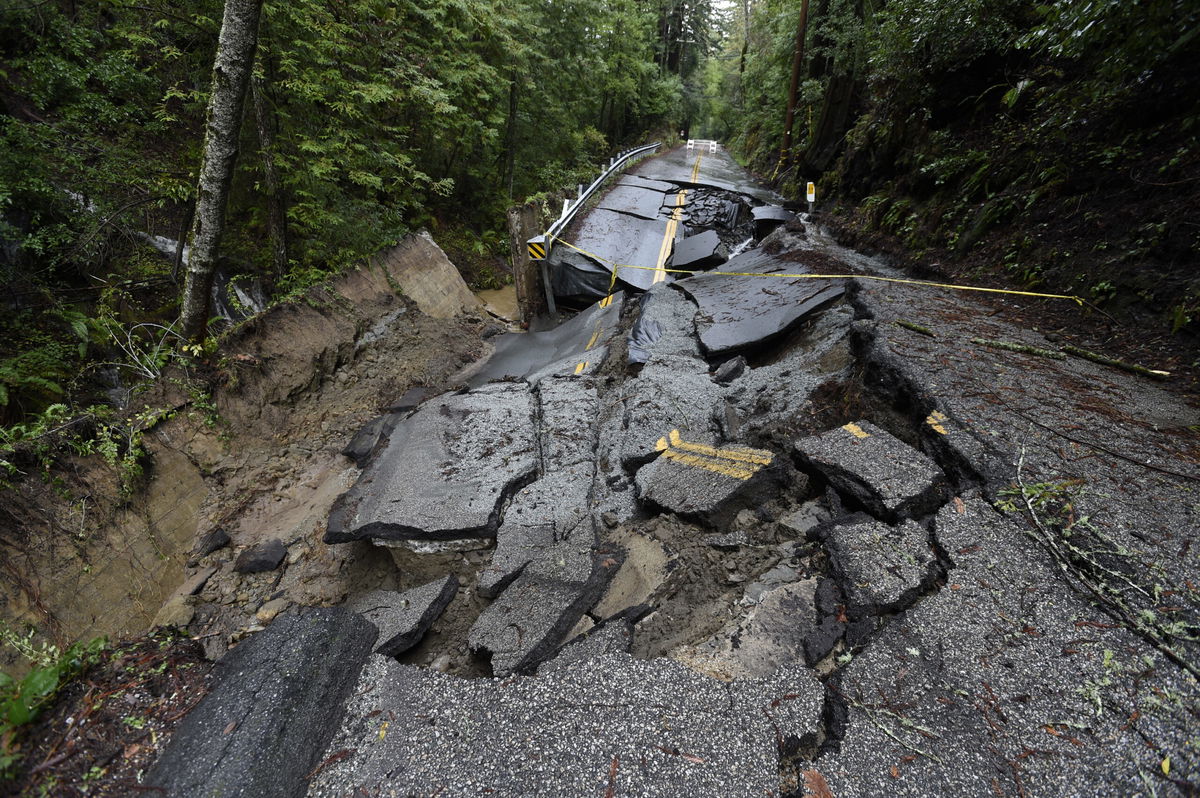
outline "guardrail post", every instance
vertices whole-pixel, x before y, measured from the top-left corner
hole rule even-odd
[[[578,195],[576,202],[565,199],[562,214],[544,234],[526,239],[525,251],[519,251],[519,239],[514,232],[513,238],[514,266],[519,263],[531,265],[534,260],[538,262],[545,294],[547,309],[552,315],[557,313],[550,277],[548,260],[553,241],[570,223],[587,198],[609,178],[619,164],[623,166],[625,161],[635,155],[652,151],[660,147],[660,142],[626,150],[620,157],[610,159],[610,167],[585,189],[582,185],[577,185]],[[518,300],[524,308],[532,304],[532,297],[521,290],[523,281],[518,278]],[[512,224],[514,231],[519,226]],[[527,204],[526,209],[532,208]]]

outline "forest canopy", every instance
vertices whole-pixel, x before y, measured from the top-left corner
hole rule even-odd
[[[265,1],[222,248],[225,277],[249,276],[270,296],[286,296],[424,226],[459,249],[487,255],[502,251],[505,206],[588,178],[620,146],[679,125],[709,43],[710,7],[671,0],[417,0]],[[8,308],[0,323],[0,420],[13,423],[60,404],[82,404],[96,397],[104,362],[126,365],[128,342],[145,358],[167,356],[161,330],[177,315],[181,266],[173,251],[190,229],[222,2],[215,0],[179,5],[158,0],[16,2],[0,11],[0,279]]]

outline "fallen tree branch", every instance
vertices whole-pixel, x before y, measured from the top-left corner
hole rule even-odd
[[[1169,378],[1172,374],[1166,371],[1150,369],[1143,366],[1111,358],[1070,345],[1066,345],[1061,348],[1065,353],[1103,365],[1159,380]]]

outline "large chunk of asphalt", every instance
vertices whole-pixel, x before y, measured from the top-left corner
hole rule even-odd
[[[493,673],[498,676],[530,671],[553,654],[565,640],[567,634],[596,602],[622,562],[623,554],[615,550],[594,550],[594,536],[589,533],[544,549],[478,618],[470,630],[468,641],[472,650],[490,652]]]
[[[593,468],[587,464],[566,467],[551,472],[515,494],[497,531],[496,546],[491,561],[482,569],[477,590],[485,597],[495,597],[529,563],[544,551],[560,543],[577,538],[589,547],[593,539],[593,527],[587,500],[593,477]]]
[[[537,404],[538,479],[515,494],[497,531],[497,544],[490,562],[481,572],[478,590],[484,597],[494,597],[519,573],[520,569],[546,549],[574,537],[578,529],[582,541],[589,546],[593,539],[592,513],[589,504],[595,470],[597,392],[591,381],[574,378],[549,378],[540,382],[535,392]]]
[[[796,441],[795,452],[807,467],[820,471],[838,490],[851,497],[873,515],[883,520],[916,517],[929,513],[941,503],[946,493],[946,476],[927,456],[867,421],[860,421]]]
[[[769,451],[733,444],[715,446],[706,440],[685,440],[679,430],[672,430],[655,444],[660,456],[637,471],[635,480],[641,500],[660,510],[720,525],[720,520],[741,508],[754,503],[746,497],[762,493],[775,485],[770,467],[774,461],[774,455]]]
[[[845,291],[845,281],[796,277],[786,278],[770,276],[779,272],[791,274],[807,273],[810,269],[797,263],[782,261],[760,250],[751,250],[736,257],[710,272],[690,277],[675,284],[698,304],[697,329],[703,349],[711,357],[759,347],[787,334],[817,310],[842,297]]]
[[[643,294],[638,302],[637,315],[628,338],[628,362],[632,364],[647,363],[652,357],[677,356],[699,358],[701,354],[695,333],[696,306],[681,293],[674,290],[666,283],[658,283]]]
[[[724,678],[740,678],[768,676],[784,666],[802,666],[805,660],[804,640],[818,628],[814,609],[815,579],[809,579],[774,585],[761,592],[753,606],[740,617],[729,622],[716,634],[694,648],[690,655],[707,672],[719,674]]]
[[[307,776],[316,765],[339,724],[343,709],[376,637],[376,629],[362,617],[342,608],[304,610],[294,615],[280,616],[268,629],[246,640],[223,658],[216,667],[215,683],[207,696],[183,719],[164,751],[146,776],[142,789],[157,789],[157,794],[181,798],[288,798],[305,793]]]
[[[405,592],[379,590],[371,591],[355,598],[350,604],[350,608],[363,615],[377,627],[379,631],[375,653],[391,656],[398,656],[416,645],[453,599],[459,586],[458,578],[453,574]]]
[[[619,293],[594,304],[554,329],[533,333],[508,333],[494,338],[495,351],[468,380],[471,386],[480,386],[489,382],[510,378],[521,378],[532,384],[552,375],[590,374],[603,363],[608,342],[617,331],[624,296]]]
[[[669,262],[671,268],[686,270],[707,270],[725,263],[728,259],[728,250],[721,241],[717,231],[709,230],[698,234],[685,237],[677,243]]]
[[[790,221],[795,218],[795,214],[780,206],[764,205],[752,209],[752,215],[755,225],[755,238],[761,241],[778,227]]]
[[[840,744],[815,763],[837,797],[951,795],[1043,795],[1066,796],[1183,794],[1162,776],[1165,753],[1183,750],[1195,734],[1195,718],[1181,705],[1153,700],[1155,695],[1193,695],[1196,683],[1078,594],[1064,587],[1056,567],[1021,529],[982,500],[968,497],[939,511],[934,532],[952,562],[944,586],[888,625],[840,674],[836,691],[848,709],[847,730]]]
[[[398,425],[385,448],[375,458],[350,491],[337,501],[329,519],[325,542],[338,543],[361,539],[396,540],[439,540],[494,536],[504,499],[534,475],[537,463],[530,388],[523,383],[500,383],[462,394],[448,395],[430,401]]]
[[[309,798],[337,798],[357,791],[370,795],[498,795],[537,798],[604,795],[673,798],[680,796],[766,796],[779,792],[779,742],[812,737],[820,726],[824,690],[808,671],[785,669],[767,679],[722,683],[664,659],[641,661],[619,653],[574,661],[538,677],[467,681],[375,656],[364,671],[342,728],[328,748],[326,767],[313,779]]]
[[[850,614],[857,617],[898,611],[910,603],[935,576],[936,558],[931,546],[929,532],[918,523],[908,520],[892,528],[862,513],[835,522],[826,532],[826,544],[829,550],[834,571],[839,577],[846,595]]]

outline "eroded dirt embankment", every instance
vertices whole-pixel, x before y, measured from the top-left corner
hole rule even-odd
[[[174,408],[172,416],[146,432],[145,478],[129,499],[121,499],[117,473],[97,458],[73,458],[56,467],[52,484],[27,478],[0,497],[5,530],[0,537],[0,578],[4,583],[0,616],[15,626],[32,625],[46,637],[61,642],[98,635],[120,636],[145,631],[155,620],[192,625],[215,655],[247,627],[281,609],[285,600],[315,605],[340,601],[351,587],[378,586],[394,578],[390,558],[368,546],[316,546],[332,502],[354,479],[358,471],[339,453],[355,430],[417,385],[441,392],[454,372],[478,356],[482,335],[496,326],[478,307],[451,264],[428,236],[414,236],[365,267],[269,310],[226,335],[214,360],[207,393],[183,387],[199,375],[172,374],[134,403]],[[283,562],[278,569],[241,575],[233,567],[243,551],[276,539],[283,545]],[[198,543],[219,547],[201,557]]]

